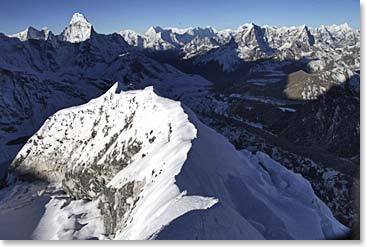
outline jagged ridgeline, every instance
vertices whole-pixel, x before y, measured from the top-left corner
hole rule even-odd
[[[82,14],[76,13],[61,34],[53,34],[47,27],[40,30],[30,27],[15,35],[0,34],[0,224],[0,238],[13,239],[338,239],[358,235],[359,225],[359,110],[360,31],[346,24],[316,27],[280,27],[245,24],[236,29],[218,30],[212,27],[180,28],[152,27],[143,35],[129,29],[113,34],[100,34]],[[23,225],[18,224],[25,216],[28,220]]]

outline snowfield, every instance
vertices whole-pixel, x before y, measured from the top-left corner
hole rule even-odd
[[[317,198],[308,182],[299,175],[291,172],[261,152],[238,151],[222,136],[200,122],[189,108],[178,102],[158,96],[151,86],[141,90],[123,92],[117,82],[108,92],[86,104],[61,110],[48,119],[37,133],[31,137],[12,163],[12,174],[8,180],[10,187],[0,193],[0,225],[6,222],[10,228],[17,225],[17,218],[3,210],[23,201],[20,206],[10,209],[25,216],[33,215],[34,207],[40,210],[38,224],[24,224],[29,238],[40,239],[271,239],[327,239],[342,238],[350,231],[335,219],[329,209]],[[28,190],[20,190],[26,181],[42,180],[52,184]],[[49,194],[46,201],[36,205],[30,204],[45,196],[45,190]]]

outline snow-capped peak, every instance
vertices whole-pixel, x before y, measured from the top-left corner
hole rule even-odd
[[[351,30],[352,28],[348,23],[344,23],[338,26],[341,27],[339,28],[346,30]]]
[[[251,22],[252,23],[245,23],[241,25],[237,28],[237,31],[242,31],[250,29],[257,25]]]
[[[119,32],[119,33],[123,38],[129,45],[134,46],[141,48],[145,47],[144,46],[144,37],[135,31],[133,30],[127,29]]]
[[[355,30],[347,23],[345,23],[338,25],[334,24],[330,26],[327,26],[328,30],[333,31],[331,32],[341,33],[345,33],[350,32]]]
[[[164,29],[159,26],[152,26],[150,27],[149,27],[145,34],[145,35],[150,36],[150,35],[154,35],[156,34],[164,31]]]
[[[90,38],[93,31],[93,27],[92,26],[83,15],[79,13],[75,13],[72,17],[72,18],[68,27],[66,27],[61,35],[61,40],[66,41],[73,43],[77,43],[82,42]]]
[[[267,53],[265,54],[270,54],[270,49],[266,39],[264,30],[259,26],[253,23],[246,25],[246,27],[243,26],[243,30],[241,34],[241,45],[242,47],[246,47],[248,49],[252,49],[258,47],[261,51]]]
[[[306,45],[311,46],[315,44],[315,40],[313,35],[311,33],[309,29],[306,25],[302,25],[300,28],[300,31],[297,38],[297,41],[302,42],[305,44],[308,44]]]
[[[245,27],[244,25],[244,30],[246,30],[245,36],[246,35],[251,34],[249,33],[253,31],[260,30],[261,28],[261,27],[253,23],[249,24]]]
[[[81,22],[90,24],[86,18],[83,14],[76,12],[78,13],[74,13],[71,19],[70,24],[77,23],[77,22]]]

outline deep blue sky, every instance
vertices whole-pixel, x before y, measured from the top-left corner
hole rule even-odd
[[[110,33],[124,29],[132,29],[143,33],[151,25],[186,27],[193,26],[212,26],[218,29],[229,28],[236,28],[241,24],[248,22],[253,22],[259,25],[300,25],[305,24],[311,26],[347,23],[354,27],[359,28],[359,9],[360,5],[359,0],[217,0],[129,0],[9,0],[0,0],[0,32],[11,34],[22,30],[31,25],[37,28],[47,26],[56,34],[60,33],[69,22],[73,12],[82,12],[94,26],[97,32]]]

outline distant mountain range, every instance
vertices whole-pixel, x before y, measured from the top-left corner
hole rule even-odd
[[[234,30],[217,30],[211,27],[186,29],[150,27],[144,35],[131,30],[110,34],[99,34],[82,14],[76,13],[61,34],[56,35],[46,28],[39,30],[32,27],[13,35],[0,34],[0,171],[2,181],[0,185],[0,225],[7,225],[7,229],[0,229],[0,238],[69,239],[313,239],[358,237],[359,221],[359,202],[354,193],[359,190],[359,137],[360,31],[345,24],[319,27],[279,27],[245,24]],[[31,215],[29,222],[20,228],[18,216]]]

